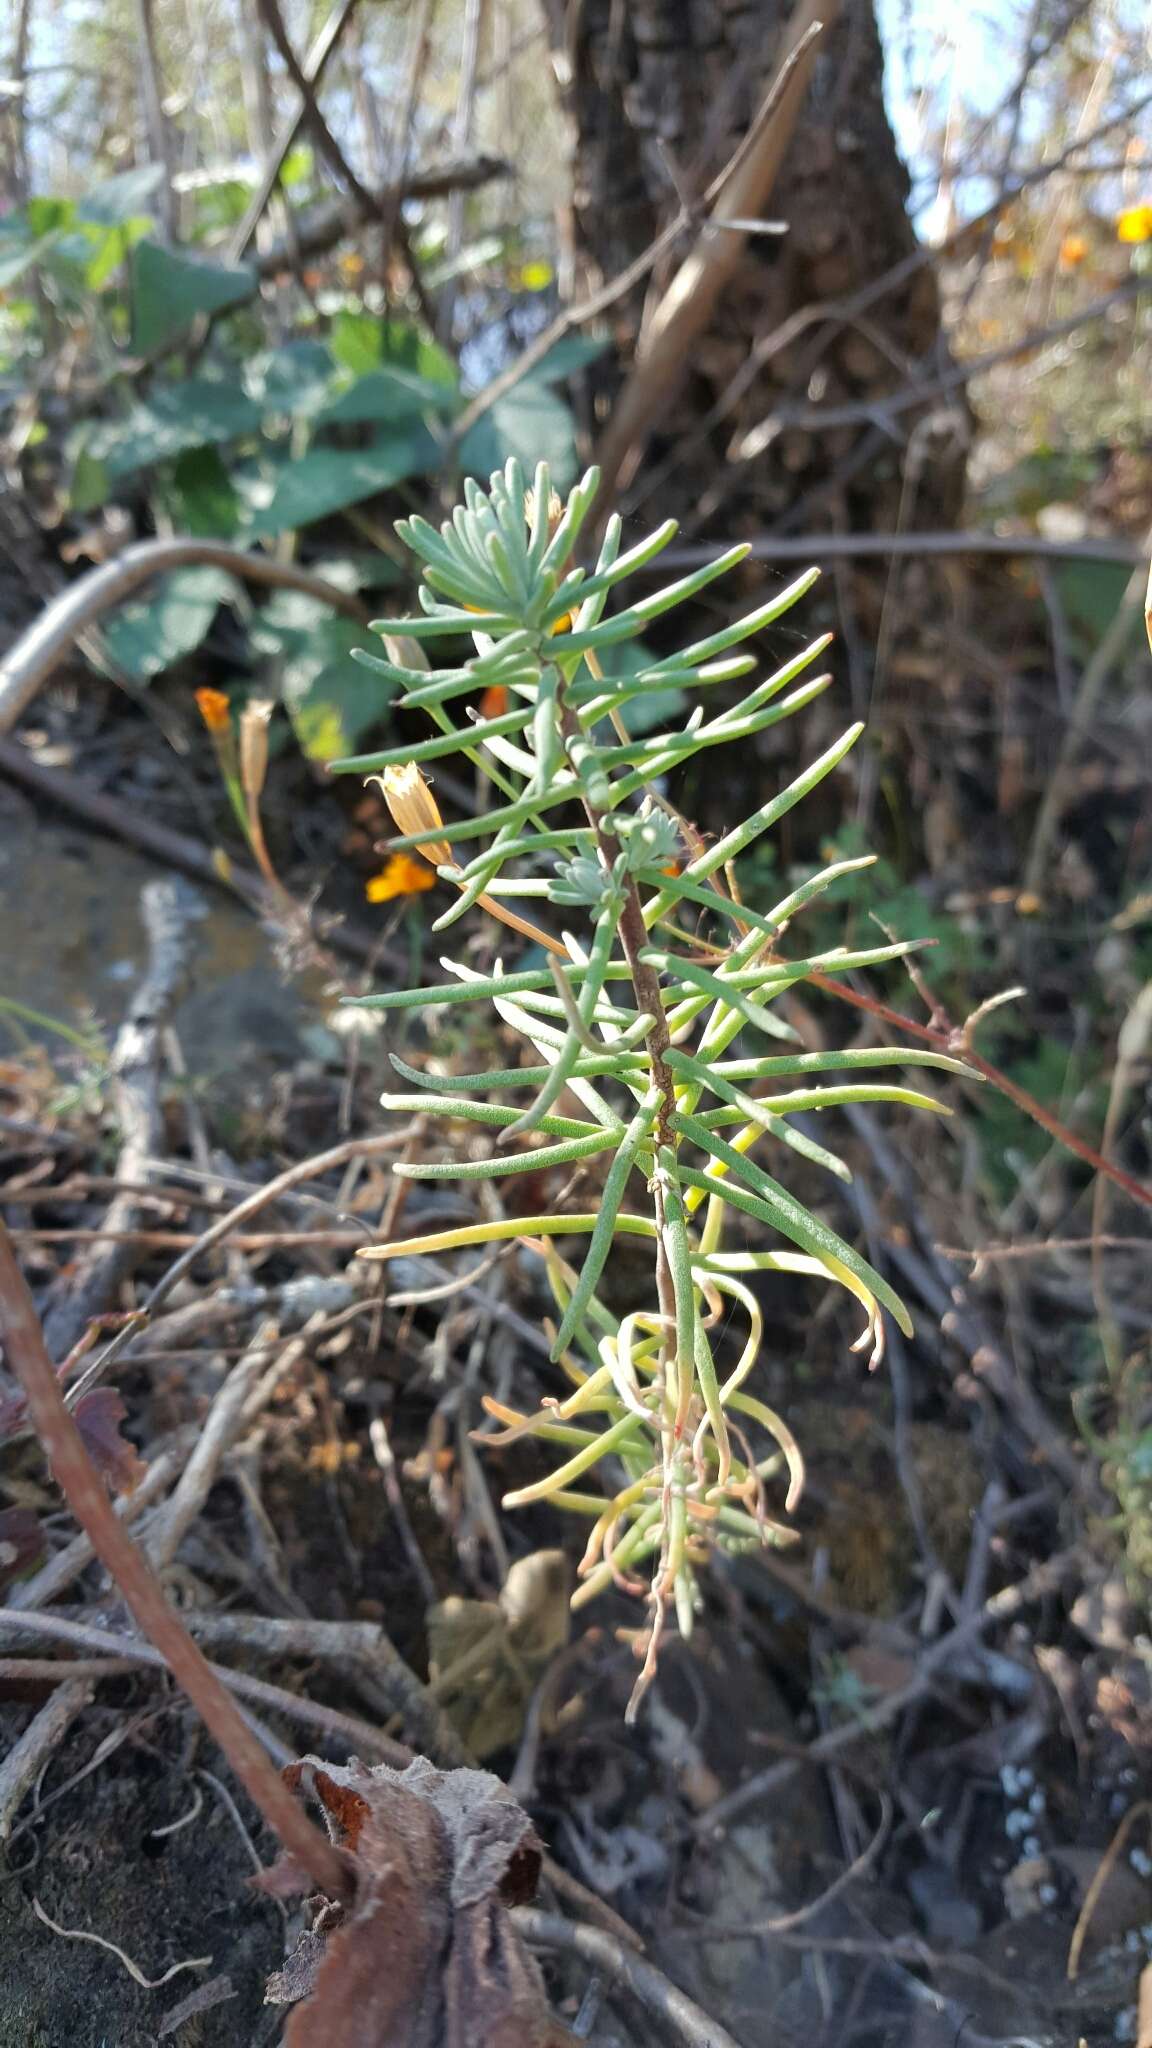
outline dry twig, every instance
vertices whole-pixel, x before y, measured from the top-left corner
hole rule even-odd
[[[132,1246],[142,1210],[131,1187],[148,1181],[148,1161],[163,1150],[164,1126],[159,1080],[165,1026],[188,972],[194,921],[204,916],[202,901],[180,881],[159,880],[147,883],[141,893],[141,911],[149,946],[148,967],[117,1036],[111,1059],[113,1103],[122,1141],[116,1179],[125,1184],[108,1209],[102,1234],[109,1240],[80,1264],[67,1293],[47,1314],[44,1339],[53,1355],[63,1358],[81,1338],[88,1324],[107,1309],[134,1263]]]
[[[91,1539],[96,1554],[114,1578],[137,1623],[151,1639],[201,1715],[269,1826],[322,1890],[335,1899],[348,1897],[349,1879],[346,1865],[294,1800],[156,1581],[142,1554],[114,1513],[74,1420],[65,1405],[36,1314],[4,1227],[0,1222],[0,1329],[10,1367],[20,1382],[37,1435],[70,1508]]]
[[[580,1925],[530,1907],[513,1908],[512,1918],[527,1941],[535,1947],[576,1955],[608,1977],[616,1990],[629,1992],[649,2014],[661,2021],[681,2048],[739,2048],[730,2032],[709,2017],[660,1970],[620,1942],[603,1928]]]
[[[610,507],[647,431],[680,382],[691,357],[692,346],[710,322],[720,294],[739,268],[747,240],[747,229],[730,224],[759,218],[774,186],[802,106],[815,60],[818,37],[837,18],[840,0],[799,0],[781,39],[785,55],[748,132],[715,190],[711,215],[662,298],[640,342],[635,367],[620,393],[597,455],[603,475],[601,505]]]

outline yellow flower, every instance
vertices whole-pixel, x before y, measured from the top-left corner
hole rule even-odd
[[[1152,203],[1146,202],[1126,209],[1117,216],[1116,230],[1118,240],[1123,243],[1138,244],[1152,240]]]
[[[229,699],[226,694],[213,688],[204,687],[196,690],[195,700],[208,731],[214,735],[229,732],[231,721],[231,708]]]
[[[392,765],[385,768],[382,775],[368,778],[379,785],[392,818],[402,836],[412,835],[436,828],[444,829],[441,812],[417,764],[409,762],[398,766]],[[446,837],[424,843],[418,850],[420,855],[434,867],[455,865],[452,852]]]
[[[407,896],[428,891],[435,886],[436,876],[426,862],[402,852],[391,856],[382,872],[368,880],[365,891],[368,902],[375,904],[385,903],[399,896]]]

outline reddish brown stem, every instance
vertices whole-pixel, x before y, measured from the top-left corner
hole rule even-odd
[[[144,1557],[117,1518],[61,1392],[44,1341],[42,1330],[5,1226],[0,1221],[0,1329],[9,1365],[21,1383],[34,1425],[59,1487],[99,1558],[114,1578],[135,1620],[165,1660],[226,1755],[236,1775],[286,1851],[299,1861],[316,1885],[329,1896],[349,1901],[352,1889],[349,1866],[335,1846],[320,1833],[294,1799],[166,1597]]]
[[[969,1046],[955,1027],[943,1028],[915,1020],[821,972],[811,972],[806,979],[832,995],[943,1052],[958,1055],[1042,1128],[1144,1207],[1152,1208],[1152,1191],[1079,1137],[1037,1100]]]

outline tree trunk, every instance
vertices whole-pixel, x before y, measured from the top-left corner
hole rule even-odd
[[[822,38],[808,95],[765,214],[788,225],[786,235],[754,234],[666,409],[667,426],[650,434],[637,484],[624,501],[680,517],[687,534],[719,530],[728,538],[767,529],[929,527],[954,521],[963,487],[967,416],[962,405],[930,396],[886,413],[885,400],[948,367],[935,275],[921,255],[906,211],[909,183],[883,103],[883,58],[871,0],[843,0],[838,19]],[[784,0],[611,0],[543,0],[572,147],[571,227],[575,256],[596,283],[620,273],[684,205],[691,211],[743,137],[786,50],[789,9]],[[598,397],[603,418],[641,331],[646,299],[644,288],[614,309],[619,357]],[[862,309],[847,304],[901,264],[908,274]],[[681,259],[678,250],[645,289],[651,306]]]

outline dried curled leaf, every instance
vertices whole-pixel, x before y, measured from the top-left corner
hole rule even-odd
[[[269,1984],[269,2001],[298,2002],[287,2027],[285,2048],[305,2048],[323,2038],[324,2048],[548,2048],[557,2036],[537,1967],[521,1943],[506,1908],[534,1896],[542,1852],[531,1823],[496,1777],[477,1770],[441,1771],[419,1757],[403,1771],[353,1762],[338,1767],[307,1756],[284,1773],[291,1787],[313,1791],[325,1811],[332,1837],[356,1859],[357,1899],[346,1913],[326,1903],[283,1971]],[[300,1873],[277,1866],[269,1875],[269,1889],[305,1889]]]
[[[45,1549],[43,1531],[37,1516],[29,1507],[16,1506],[0,1511],[0,1591],[33,1571],[43,1560]]]
[[[148,1469],[135,1448],[119,1431],[127,1412],[123,1400],[113,1387],[100,1387],[83,1394],[75,1404],[74,1418],[89,1454],[102,1476],[119,1493],[129,1493]]]
[[[473,1756],[484,1758],[519,1741],[530,1701],[541,1674],[567,1639],[570,1622],[570,1568],[565,1553],[556,1550],[540,1550],[512,1563],[498,1602],[468,1600],[453,1595],[431,1608],[427,1618],[430,1672],[439,1702]]]

